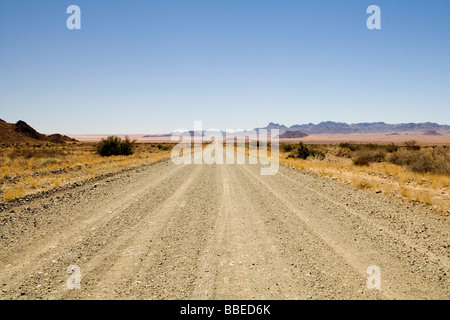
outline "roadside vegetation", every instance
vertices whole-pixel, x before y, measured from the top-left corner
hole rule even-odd
[[[295,168],[323,175],[358,188],[402,198],[415,203],[427,204],[446,212],[450,211],[450,146],[420,146],[412,140],[401,145],[361,144],[345,143],[337,144],[290,144],[286,143],[280,144],[280,161]],[[76,183],[80,183],[103,175],[150,164],[169,157],[174,144],[166,143],[137,143],[128,139],[116,139],[112,137],[97,143],[87,143],[71,142],[64,144],[43,143],[39,144],[0,144],[0,201],[7,201]]]
[[[34,144],[0,144],[0,201],[7,201],[33,194],[65,186],[74,183],[80,183],[107,174],[121,171],[127,168],[133,168],[153,163],[169,157],[174,144],[164,143],[137,143],[127,138],[123,139],[115,137],[110,137],[98,143],[88,143],[70,142],[62,145],[50,143]]]
[[[127,135],[123,140],[119,137],[114,136],[110,136],[105,139],[102,138],[100,142],[96,145],[96,150],[99,155],[105,157],[122,155],[127,156],[131,155],[134,153],[136,146],[136,140],[131,140]]]
[[[414,141],[408,141],[401,145],[362,144],[342,143],[338,145],[306,145],[302,143],[296,144],[280,144],[280,162],[299,169],[317,173],[354,186],[358,188],[373,191],[407,199],[408,201],[430,205],[445,212],[450,211],[450,146],[420,146]]]

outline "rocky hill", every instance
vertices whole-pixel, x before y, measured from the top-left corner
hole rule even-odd
[[[303,138],[308,136],[308,134],[306,134],[300,131],[287,131],[281,134],[280,134],[279,138],[283,139],[288,138]]]
[[[63,143],[72,141],[76,141],[76,140],[64,135],[58,134],[47,135],[39,133],[25,122],[21,120],[14,124],[8,123],[1,119],[0,120],[0,143],[24,143],[28,142],[31,143],[42,142]]]
[[[425,132],[424,135],[433,136],[440,136],[443,135],[438,132],[434,130],[429,130]]]

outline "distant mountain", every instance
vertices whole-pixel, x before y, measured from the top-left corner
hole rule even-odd
[[[443,135],[438,132],[434,130],[429,130],[425,132],[424,135],[435,136],[440,136]]]
[[[65,135],[57,134],[50,134],[52,135],[47,135],[47,139],[51,142],[58,143],[73,142],[77,142],[77,140],[73,138],[71,138]]]
[[[169,137],[173,134],[152,134],[150,135],[143,135],[142,138],[146,138],[159,137]]]
[[[289,128],[287,126],[283,125],[281,125],[277,123],[270,122],[269,125],[264,128],[265,129],[277,129],[281,132],[282,131],[284,132],[288,130]]]
[[[300,131],[287,131],[279,135],[279,138],[285,139],[286,138],[303,138],[308,136],[308,134],[306,134]]]
[[[287,126],[276,123],[270,122],[266,127],[262,128],[254,128],[255,132],[259,134],[259,130],[267,130],[267,134],[271,134],[271,130],[278,130],[278,134],[280,134],[280,135],[288,131],[289,129]],[[294,130],[292,131],[296,131],[298,130]]]
[[[406,132],[422,134],[433,131],[437,133],[437,134],[450,133],[450,125],[440,125],[436,123],[427,122],[423,123],[412,123],[390,124],[382,122],[349,124],[338,122],[327,121],[316,124],[309,123],[309,124],[294,125],[290,127],[271,122],[268,126],[258,129],[278,129],[281,135],[287,132],[292,132],[299,131],[305,134],[343,134],[366,133],[381,133],[385,134]]]
[[[25,122],[21,120],[14,124],[8,123],[1,119],[0,120],[0,143],[24,143],[29,142],[31,143],[41,141],[39,142],[44,142],[63,143],[76,140],[64,135],[58,134],[47,135],[39,133]]]

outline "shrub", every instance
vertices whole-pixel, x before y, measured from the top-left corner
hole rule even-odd
[[[370,164],[369,158],[361,155],[357,155],[352,158],[352,160],[355,165],[362,166],[366,166]]]
[[[102,138],[100,142],[97,145],[96,149],[98,154],[102,156],[123,155],[127,156],[133,154],[135,149],[136,140],[130,140],[127,135],[123,141],[120,137],[110,136],[105,139]]]
[[[307,146],[302,142],[300,142],[297,151],[297,157],[302,159],[306,159],[310,156],[310,152]]]
[[[368,143],[370,144],[365,144],[360,146],[359,150],[363,149],[372,150],[380,150],[391,153],[394,152],[398,151],[399,147],[392,143],[393,144],[384,145],[386,144],[378,144]]]
[[[310,152],[310,156],[317,160],[321,160],[320,161],[325,159],[325,153],[323,151],[316,149],[311,149]]]
[[[381,146],[376,144],[370,143],[362,145],[362,148],[370,150],[376,150],[382,148]]]
[[[364,190],[369,189],[373,187],[371,183],[365,180],[362,180],[360,181],[356,184],[357,188]]]
[[[165,151],[170,149],[171,147],[171,146],[167,144],[161,145],[163,144],[158,144],[157,147],[160,151],[161,150]]]
[[[403,166],[408,165],[411,163],[418,152],[413,152],[405,150],[402,150],[397,152],[390,155],[388,159],[389,162],[394,164]]]
[[[437,163],[436,163],[431,155],[427,153],[417,152],[415,157],[413,157],[408,165],[409,169],[414,172],[420,173],[437,172],[436,167]]]
[[[400,148],[396,145],[392,143],[392,144],[389,145],[385,145],[385,150],[390,153],[397,152],[399,149]]]
[[[348,143],[340,143],[339,146],[341,149],[349,149],[351,151],[356,151],[361,149],[361,145]]]
[[[356,144],[344,143],[340,143],[339,146],[341,150],[339,152],[342,154],[346,154],[345,150],[349,150],[353,152],[355,151],[364,150],[382,150],[390,153],[398,151],[399,147],[396,145],[392,143],[387,145],[370,143],[366,144]]]
[[[292,158],[307,159],[308,157],[312,157],[317,160],[321,160],[325,159],[325,153],[321,150],[306,146],[303,142],[300,142],[298,146],[297,145],[297,150],[292,152],[291,153],[288,157],[288,158]],[[291,145],[293,149],[295,145]]]
[[[297,147],[293,144],[281,144],[280,147],[281,151],[284,152],[290,152],[292,151]]]
[[[41,168],[42,167],[44,167],[50,164],[57,164],[58,162],[58,160],[54,158],[48,158],[44,160],[40,163]]]
[[[385,152],[381,150],[372,150],[364,149],[366,150],[356,151],[352,157],[352,160],[355,165],[361,166],[368,165],[371,163],[384,161],[386,156]]]
[[[421,148],[421,146],[416,144],[418,143],[414,140],[410,140],[405,142],[405,146],[407,150],[420,150]]]
[[[388,161],[394,164],[405,166],[411,171],[419,173],[428,173],[443,174],[450,175],[450,157],[445,148],[435,148],[432,150],[424,150],[420,151],[416,150],[405,150],[398,152],[394,153],[389,157]]]

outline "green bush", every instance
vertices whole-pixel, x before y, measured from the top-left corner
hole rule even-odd
[[[159,150],[163,150],[165,151],[170,149],[171,147],[171,146],[167,144],[161,145],[163,144],[158,144],[157,147]]]
[[[289,152],[293,151],[296,147],[296,145],[294,144],[281,144],[280,147],[281,151],[284,152]]]
[[[340,143],[339,146],[342,149],[349,149],[351,151],[356,151],[360,149],[361,149],[361,145],[348,143]]]
[[[293,158],[306,159],[309,157],[311,157],[317,160],[321,160],[325,159],[325,153],[319,149],[313,148],[315,145],[310,146],[310,147],[306,146],[302,141],[298,145],[296,151],[294,147],[296,145],[291,145],[293,150],[289,156],[287,157],[289,158]]]
[[[420,150],[421,148],[421,146],[416,144],[418,143],[414,140],[409,140],[411,141],[406,141],[405,144],[407,150]]]
[[[385,145],[385,150],[390,153],[397,152],[399,149],[400,148],[396,145],[392,143],[392,144],[389,145]]]
[[[310,156],[310,152],[307,146],[302,142],[300,142],[297,151],[297,158],[306,159]]]
[[[123,140],[119,137],[114,136],[110,136],[105,139],[102,138],[100,142],[97,145],[96,150],[99,155],[104,156],[123,155],[127,156],[134,153],[136,140],[130,140],[127,135]]]
[[[318,160],[324,160],[325,158],[326,157],[324,152],[320,150],[316,149],[311,149],[310,152],[310,156],[315,159]]]
[[[370,143],[362,145],[362,148],[365,149],[372,150],[376,150],[380,148],[382,148],[382,146],[376,144]]]
[[[341,150],[339,151],[342,155],[343,154],[347,153],[341,149],[346,149],[353,152],[363,150],[382,150],[390,153],[395,152],[399,150],[399,147],[392,143],[387,145],[370,143],[366,144],[358,144],[344,143],[340,143],[339,146]]]

